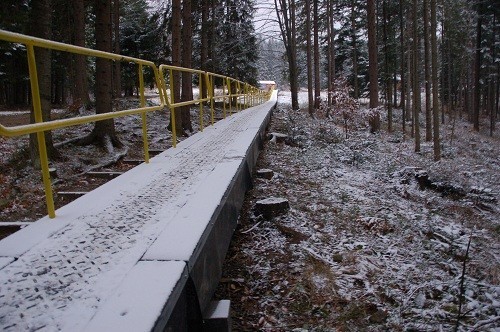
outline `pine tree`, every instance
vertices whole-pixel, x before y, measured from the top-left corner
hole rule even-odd
[[[220,46],[218,53],[221,58],[220,62],[223,66],[222,73],[245,82],[256,85],[257,81],[257,40],[253,23],[253,17],[255,9],[253,0],[225,0],[225,7],[226,11],[220,40],[223,41]]]

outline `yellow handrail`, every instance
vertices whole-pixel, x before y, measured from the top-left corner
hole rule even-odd
[[[0,136],[12,137],[36,133],[38,142],[39,153],[48,214],[50,218],[55,218],[54,202],[49,171],[49,166],[44,132],[66,127],[132,115],[141,114],[144,154],[145,162],[149,163],[146,113],[161,110],[168,106],[171,112],[171,118],[173,146],[176,148],[175,108],[187,105],[200,104],[200,128],[202,132],[204,127],[203,118],[203,102],[210,102],[211,114],[211,123],[214,124],[214,100],[222,98],[224,102],[223,108],[224,118],[226,117],[225,101],[228,97],[231,114],[232,110],[231,98],[243,97],[244,101],[243,105],[248,106],[247,98],[253,101],[255,97],[261,102],[269,98],[265,92],[229,77],[199,70],[166,65],[156,66],[153,62],[140,59],[52,41],[2,30],[0,30],[0,39],[8,42],[24,44],[27,49],[28,65],[35,123],[10,127],[6,127],[0,124]],[[133,63],[138,66],[139,93],[140,104],[139,108],[116,111],[73,118],[55,120],[43,122],[34,47],[46,48],[53,50],[118,61]],[[188,72],[199,75],[199,98],[188,101],[174,101],[174,93],[173,71]],[[144,84],[144,67],[150,67],[154,74],[154,80],[159,92],[160,105],[146,107]],[[222,95],[216,97],[213,93],[213,83],[215,77],[223,79]],[[165,79],[165,70],[168,70],[170,78],[169,82],[170,94],[167,93],[167,85]],[[204,79],[208,94],[206,98],[201,98]],[[237,90],[233,92],[230,87],[233,83]],[[241,107],[240,103],[236,103],[236,108]],[[241,83],[245,88],[242,94]],[[227,94],[224,92],[227,86]]]

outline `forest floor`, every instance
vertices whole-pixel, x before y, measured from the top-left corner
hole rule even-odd
[[[475,133],[467,121],[457,120],[455,126],[443,125],[443,159],[437,163],[432,160],[432,143],[423,142],[421,153],[413,153],[413,139],[401,135],[400,113],[395,110],[395,132],[390,134],[384,129],[377,135],[370,134],[364,122],[350,128],[346,139],[342,122],[322,116],[312,119],[304,112],[290,112],[287,94],[280,93],[278,108],[274,111],[269,130],[289,135],[285,143],[266,142],[256,167],[272,169],[275,175],[269,180],[255,177],[253,189],[248,192],[216,296],[231,301],[233,330],[296,331],[430,331],[453,330],[460,311],[459,330],[491,331],[500,328],[500,209],[498,205],[500,189],[500,138],[498,132],[492,138],[486,132]],[[62,191],[86,191],[97,187],[107,180],[88,176],[90,170],[126,171],[133,166],[124,159],[142,159],[141,117],[130,116],[116,121],[116,128],[126,147],[111,155],[96,146],[79,146],[69,142],[90,132],[92,125],[53,131],[54,140],[62,157],[50,164],[57,170],[57,178],[53,178],[56,207],[66,204],[72,199],[56,193]],[[34,221],[47,214],[39,170],[33,169],[29,160],[26,137],[11,139],[0,137],[0,221]],[[150,150],[165,150],[172,145],[166,114],[159,112],[148,114]],[[256,201],[270,196],[288,198],[291,209],[285,214],[266,221],[254,208]],[[26,110],[0,110],[0,124],[16,125],[28,121]],[[122,109],[132,107],[138,101],[123,99],[118,106]],[[70,116],[63,109],[55,112],[58,117]],[[197,131],[197,111],[193,110],[193,125]]]
[[[460,331],[500,331],[500,210],[498,204],[500,188],[500,143],[498,131],[494,137],[488,136],[487,131],[476,133],[468,122],[457,119],[451,141],[452,125],[444,125],[441,129],[443,152],[442,160],[434,163],[432,143],[423,142],[420,154],[414,152],[414,139],[402,137],[400,111],[394,114],[396,132],[388,134],[385,129],[374,136],[363,123],[349,130],[347,139],[341,123],[318,114],[313,120],[304,112],[291,112],[285,96],[280,94],[278,107],[273,114],[269,131],[287,134],[289,138],[283,143],[266,142],[256,169],[271,169],[274,173],[273,179],[255,178],[254,188],[247,193],[243,211],[225,263],[223,278],[216,293],[218,298],[231,300],[233,328],[238,331],[451,331],[458,325]],[[256,201],[270,197],[286,198],[292,208],[286,213],[267,221],[255,208]]]

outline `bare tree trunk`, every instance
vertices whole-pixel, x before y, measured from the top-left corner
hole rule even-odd
[[[201,25],[201,40],[200,65],[202,70],[208,71],[207,65],[208,55],[208,27],[209,5],[209,1],[203,1],[201,5],[202,6]],[[207,98],[207,86],[203,85],[201,92],[201,98]]]
[[[290,69],[290,74],[292,101],[292,109],[299,109],[298,95],[298,91],[299,87],[298,80],[297,54],[296,47],[297,43],[296,38],[297,34],[296,27],[296,6],[295,1],[291,1],[290,7],[291,9],[291,51],[290,55],[293,59],[291,61],[292,65]]]
[[[312,53],[310,33],[311,29],[311,21],[310,4],[310,0],[305,0],[306,29],[305,33],[306,43],[307,80],[308,98],[308,112],[311,117],[314,117],[315,106],[313,90],[313,77]]]
[[[120,17],[120,0],[113,0],[112,17],[113,15],[113,52],[116,54],[120,54],[121,51],[120,46],[119,25]],[[121,63],[118,61],[113,61],[113,97],[117,98],[121,97]]]
[[[434,160],[436,161],[440,160],[441,156],[440,140],[439,125],[439,104],[438,87],[438,83],[437,44],[437,36],[436,38],[437,30],[436,5],[436,0],[430,0],[431,18],[431,49],[432,71],[432,89],[433,99],[432,97],[433,105],[433,134]]]
[[[216,58],[215,50],[216,42],[215,43],[216,37],[216,0],[207,0],[210,1],[211,8],[211,11],[209,39],[208,57],[210,60],[210,66],[207,68],[211,71],[214,71],[215,64]]]
[[[413,112],[412,110],[413,106],[412,95],[413,77],[411,73],[413,72],[413,65],[411,48],[411,44],[409,41],[407,44],[407,64],[408,70],[406,90],[406,106],[407,104],[406,111],[407,109],[406,116],[406,121],[409,121],[413,119]],[[414,137],[413,124],[412,124],[410,129],[411,137]],[[408,28],[408,35],[410,35],[410,25]]]
[[[172,65],[181,67],[181,0],[173,0],[172,3]],[[173,92],[171,97],[174,103],[180,102],[180,92],[181,82],[180,73],[174,70],[172,76],[173,86]],[[175,111],[175,125],[176,135],[178,136],[182,135],[182,121],[180,112],[178,108]],[[172,130],[172,117],[169,125],[169,129]]]
[[[321,93],[320,74],[320,61],[319,38],[319,29],[318,0],[313,0],[313,11],[314,19],[313,23],[314,37],[314,94],[315,100],[314,105],[315,109],[319,109],[320,107],[321,98],[320,91]]]
[[[375,0],[367,0],[368,33],[368,45],[369,61],[370,101],[369,105],[371,109],[376,109],[378,106],[378,74],[377,51],[376,28]],[[370,131],[373,133],[377,132],[380,128],[380,118],[378,112],[373,112],[370,118]]]
[[[78,110],[81,108],[86,106],[89,102],[87,74],[86,57],[82,55],[73,54],[74,62],[74,70],[73,99],[73,105],[70,109]],[[85,0],[75,0],[71,2],[73,7],[74,19],[73,36],[74,34],[74,44],[77,46],[85,47]]]
[[[402,124],[403,138],[404,140],[404,135],[406,128],[405,129],[406,111],[405,97],[406,92],[405,77],[406,73],[405,62],[405,51],[404,34],[405,30],[404,27],[403,4],[403,0],[399,0],[400,37],[400,47],[401,51],[400,58],[401,65],[400,63],[401,87],[401,101],[400,105],[402,110]]]
[[[393,131],[392,106],[392,84],[391,80],[392,76],[389,72],[389,63],[388,56],[389,58],[388,52],[389,52],[387,32],[388,17],[387,10],[387,4],[385,0],[383,2],[383,36],[384,44],[385,80],[385,88],[386,102],[388,121],[388,131],[391,132]]]
[[[37,48],[35,51],[36,63],[42,115],[42,121],[51,121],[51,50],[43,48]],[[52,33],[51,23],[52,23],[52,0],[33,0],[30,16],[31,25],[32,29],[31,34],[36,37],[47,39],[51,39]],[[32,163],[36,168],[40,166],[37,134],[30,134],[30,155]],[[51,131],[45,132],[45,139],[48,156],[50,158],[55,158],[59,156],[58,151],[54,148]],[[34,108],[32,109],[30,119],[31,123],[35,122]]]
[[[327,19],[328,51],[327,49],[328,55],[328,105],[327,116],[329,116],[329,113],[332,106],[332,93],[334,89],[335,69],[335,46],[334,42],[335,38],[335,30],[333,12],[333,0],[327,0]]]
[[[431,102],[431,87],[430,60],[429,25],[428,0],[423,0],[424,20],[424,47],[425,87],[425,93],[426,127],[426,134],[425,138],[427,142],[432,140],[432,125]]]
[[[498,103],[498,85],[499,77],[498,70],[494,78],[490,78],[490,105],[489,109],[490,113],[490,136],[494,136],[493,135],[495,128],[496,115]],[[491,44],[492,45],[491,50],[491,58],[495,60],[497,56],[496,54],[497,48],[495,45],[497,34],[498,27],[497,26],[497,12],[495,12],[493,16],[493,34]],[[494,62],[491,65],[491,71],[494,72],[499,67],[499,63],[497,61],[496,66]]]
[[[476,42],[475,65],[475,71],[474,98],[474,103],[473,122],[474,130],[479,131],[480,104],[481,87],[480,83],[481,65],[481,50],[482,28],[482,18],[481,1],[477,1],[478,10],[477,8],[478,16],[476,31]]]
[[[298,96],[298,72],[296,54],[296,23],[295,12],[296,6],[295,1],[287,0],[274,0],[277,17],[283,41],[285,46],[289,70],[289,76],[292,104],[292,109],[296,110],[299,109]]]
[[[419,43],[418,26],[418,0],[413,0],[413,72],[412,76],[413,86],[413,117],[415,141],[415,152],[420,152],[420,134],[419,115],[421,108],[420,79],[419,81],[419,52],[418,47]]]
[[[99,114],[110,112],[112,111],[112,65],[110,60],[100,58],[96,58],[96,113]],[[95,8],[96,22],[95,34],[96,42],[96,48],[101,51],[112,52],[112,35],[111,12],[111,0],[96,0]],[[118,138],[115,131],[114,120],[110,119],[96,122],[92,132],[88,137],[82,140],[81,144],[86,144],[95,143],[104,147],[108,152],[112,152],[113,147],[120,147],[123,145]]]
[[[355,0],[351,0],[351,14],[352,46],[352,51],[353,73],[353,95],[354,99],[358,99],[359,97],[358,71],[357,47],[357,31],[355,13]]]
[[[188,68],[192,68],[192,11],[191,0],[183,0],[182,15],[182,67]],[[182,72],[182,84],[181,101],[188,101],[193,99],[192,80],[192,74],[189,72]],[[193,132],[190,113],[190,106],[185,106],[181,108],[182,128],[185,131]]]

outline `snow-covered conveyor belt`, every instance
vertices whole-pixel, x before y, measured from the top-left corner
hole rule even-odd
[[[271,111],[276,103],[276,91],[270,101],[262,105],[244,110],[211,126],[152,159],[149,164],[142,164],[56,211],[56,219],[44,218],[0,241],[0,331],[135,331],[168,330],[180,331],[199,327],[201,314],[207,307],[220,278],[223,260],[229,245],[245,193],[250,184],[251,174]]]

